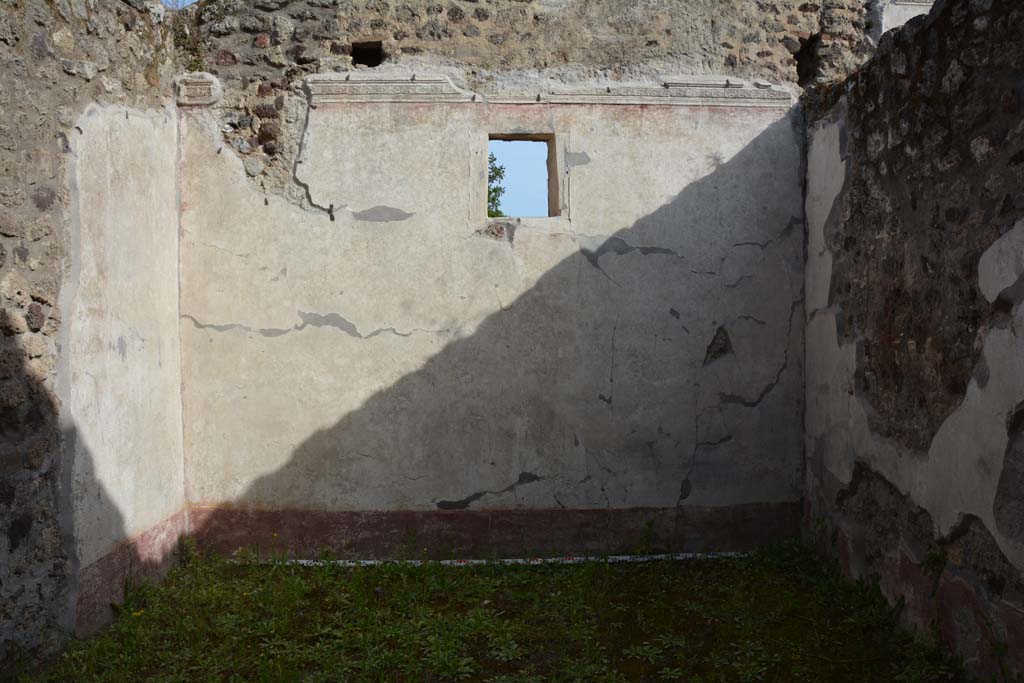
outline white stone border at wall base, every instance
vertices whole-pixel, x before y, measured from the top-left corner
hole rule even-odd
[[[661,561],[683,561],[729,559],[743,558],[751,556],[751,552],[720,552],[716,553],[688,553],[641,555],[587,556],[569,556],[549,558],[450,559],[446,560],[374,560],[370,559],[356,560],[270,559],[247,560],[235,558],[231,562],[241,564],[295,565],[312,567],[319,566],[366,567],[389,565],[420,566],[434,565],[459,567],[500,565],[513,566],[570,565],[589,563],[620,564],[631,564]]]

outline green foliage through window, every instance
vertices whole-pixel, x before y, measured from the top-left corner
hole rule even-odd
[[[490,153],[488,159],[488,185],[487,208],[488,217],[504,217],[505,215],[501,209],[501,198],[507,189],[502,185],[505,175],[505,170],[504,166],[498,164],[496,157],[493,153]]]

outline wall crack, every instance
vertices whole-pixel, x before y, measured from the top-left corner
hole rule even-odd
[[[443,500],[436,503],[437,507],[442,510],[464,510],[469,508],[471,504],[489,495],[499,495],[515,491],[518,487],[543,480],[544,478],[530,472],[522,472],[515,483],[497,491],[491,491],[487,490],[477,492],[462,499],[453,501]]]

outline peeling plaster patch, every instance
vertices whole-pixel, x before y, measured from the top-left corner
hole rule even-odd
[[[406,220],[415,215],[397,208],[380,205],[358,212],[353,212],[353,216],[356,220],[368,222],[397,222]]]
[[[706,366],[727,355],[731,355],[734,352],[728,332],[724,326],[719,326],[712,340],[708,345],[703,365]]]
[[[566,151],[565,158],[566,165],[570,168],[587,165],[591,162],[591,159],[586,152],[581,152],[575,153]]]
[[[469,508],[470,505],[488,495],[499,495],[510,492],[520,486],[540,481],[544,478],[529,472],[522,472],[515,483],[505,488],[498,491],[481,491],[473,494],[463,499],[455,501],[438,501],[436,505],[440,510],[463,510]]]
[[[484,228],[475,231],[475,234],[492,239],[499,240],[506,240],[509,244],[514,246],[514,238],[516,229],[516,225],[511,222],[491,222]]]

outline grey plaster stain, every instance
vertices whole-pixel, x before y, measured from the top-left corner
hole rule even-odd
[[[301,322],[290,328],[254,328],[246,325],[235,323],[218,324],[202,323],[190,315],[184,314],[180,318],[190,320],[196,328],[224,332],[238,331],[256,334],[269,338],[275,338],[310,328],[331,328],[336,329],[351,337],[366,340],[385,334],[390,334],[401,337],[410,337],[417,333],[445,335],[451,329],[429,330],[416,328],[404,333],[393,327],[379,328],[365,334],[360,333],[356,325],[339,314],[335,313],[320,314],[297,311]]]
[[[565,155],[566,165],[570,168],[587,165],[591,162],[591,159],[586,152],[581,152],[575,153],[567,151]]]
[[[380,205],[358,212],[353,212],[353,216],[356,220],[368,222],[397,222],[406,220],[414,215],[397,208]]]
[[[250,327],[239,324],[232,323],[222,324],[215,324],[201,323],[189,314],[183,314],[180,318],[190,320],[197,329],[207,329],[219,332],[227,332],[235,330],[240,330],[248,332],[254,331]]]
[[[298,329],[304,328],[308,326],[313,327],[331,327],[339,330],[350,336],[357,338],[363,338],[354,324],[337,313],[330,313],[323,315],[299,311],[298,314],[302,322]]]
[[[659,247],[640,247],[631,245],[619,237],[611,237],[605,238],[580,235],[580,251],[593,267],[600,271],[606,278],[611,279],[601,266],[600,261],[601,257],[607,254],[620,256],[635,252],[639,252],[642,256],[655,255],[664,255],[683,258],[680,254],[670,249]],[[600,242],[596,249],[590,248],[586,245],[596,245]]]
[[[122,361],[126,360],[127,354],[127,344],[123,336],[118,338],[117,345],[117,350],[120,357],[121,357]]]
[[[520,486],[536,482],[541,481],[542,477],[529,472],[522,472],[515,483],[498,491],[480,491],[457,501],[440,501],[436,504],[439,509],[444,510],[463,510],[469,508],[470,505],[488,495],[498,495],[510,492]]]

